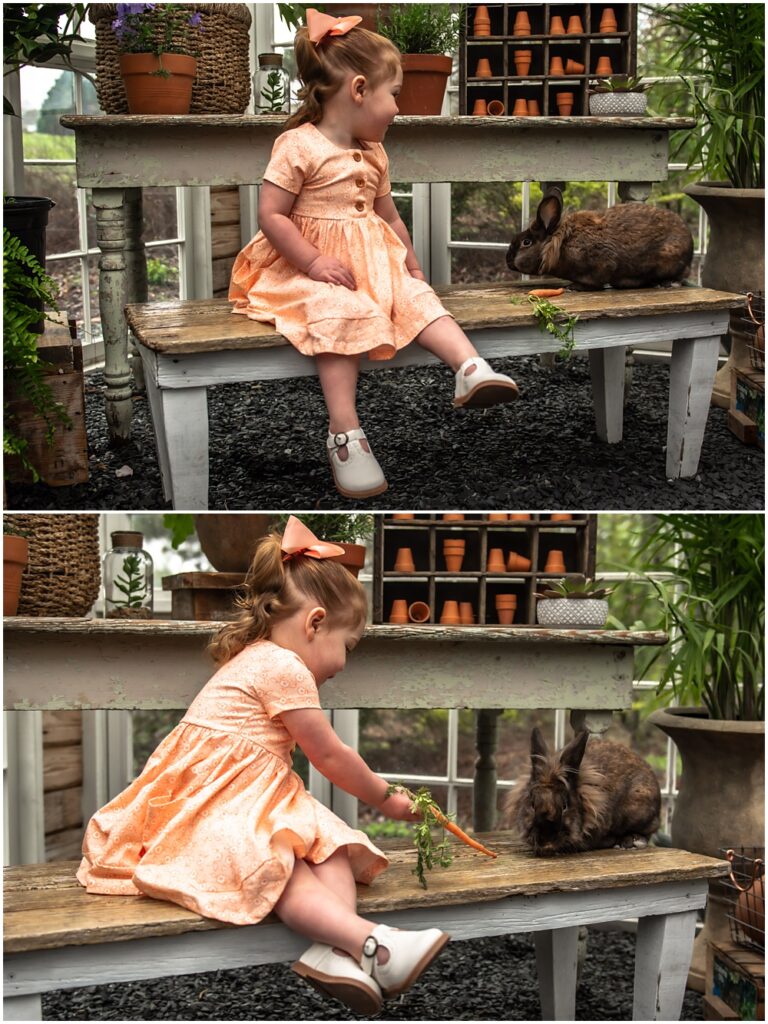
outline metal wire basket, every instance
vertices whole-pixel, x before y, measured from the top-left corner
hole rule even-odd
[[[739,847],[720,851],[731,864],[729,878],[723,880],[725,897],[728,903],[726,915],[729,921],[732,940],[739,945],[763,951],[765,947],[765,905],[764,896],[765,848]]]
[[[746,296],[747,307],[746,314],[740,317],[742,328],[747,336],[747,347],[752,368],[760,371],[764,371],[764,357],[765,297],[764,292],[748,292]]]

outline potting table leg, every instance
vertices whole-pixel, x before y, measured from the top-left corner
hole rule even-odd
[[[534,936],[542,1013],[542,1020],[575,1020],[575,998],[577,978],[577,954],[578,926],[534,932]]]
[[[678,339],[673,342],[670,375],[669,410],[667,444],[666,474],[668,478],[691,477],[697,472],[716,370],[720,340],[719,336],[690,339]]]
[[[638,922],[635,968],[633,1014],[633,1020],[679,1020],[693,948],[697,913],[693,910],[669,915],[641,917]]]
[[[623,430],[623,407],[626,347],[594,348],[588,351],[592,383],[596,431],[598,437],[608,443],[617,443],[622,440]]]

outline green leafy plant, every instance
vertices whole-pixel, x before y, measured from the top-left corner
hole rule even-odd
[[[3,32],[4,76],[30,64],[44,64],[56,57],[61,60],[72,71],[72,45],[83,40],[78,30],[90,4],[61,4],[9,3],[3,5]],[[16,115],[12,104],[4,97],[4,114]],[[78,69],[94,85],[93,77]],[[59,27],[60,19],[64,19],[63,27]]]
[[[352,513],[348,514],[334,513],[320,513],[310,514],[300,513],[298,517],[319,539],[339,543],[356,543],[372,536],[374,525],[374,516],[369,514]],[[283,533],[290,514],[285,514],[277,518],[274,527],[276,532]]]
[[[147,596],[147,581],[142,562],[139,554],[129,554],[124,558],[122,566],[122,575],[118,575],[113,581],[114,587],[126,596],[122,599],[110,599],[110,603],[116,607],[135,608],[141,608]]]
[[[447,815],[443,812],[426,787],[421,787],[415,793],[401,783],[390,783],[387,790],[387,797],[397,793],[404,793],[412,802],[411,811],[421,815],[422,820],[413,825],[414,842],[417,852],[417,864],[413,872],[417,877],[422,888],[427,888],[425,871],[433,868],[436,862],[441,867],[448,867],[452,862],[452,855],[446,833],[450,832],[468,846],[494,859],[496,854],[468,835]],[[441,837],[437,842],[432,830],[437,827],[443,830]]]
[[[452,54],[458,47],[461,26],[466,5],[405,3],[392,6],[386,17],[377,16],[377,31],[391,41],[402,53],[417,54]]]
[[[617,75],[606,78],[600,79],[590,84],[591,91],[596,93],[613,92],[644,92],[650,86],[640,77],[636,77],[625,75]]]
[[[613,588],[602,587],[602,582],[587,578],[583,574],[579,574],[546,584],[548,588],[535,595],[537,599],[590,599],[601,600],[613,593]]]
[[[4,454],[19,457],[24,467],[31,472],[34,481],[39,480],[39,472],[29,461],[27,440],[21,437],[13,399],[27,399],[35,413],[45,421],[47,441],[51,444],[57,425],[69,425],[71,421],[63,406],[54,400],[53,393],[45,378],[45,372],[49,365],[40,359],[37,346],[39,335],[32,329],[42,319],[53,320],[48,313],[40,311],[39,303],[58,312],[56,304],[57,286],[45,272],[37,259],[19,239],[3,228],[3,340],[5,397],[4,402]]]
[[[147,269],[147,279],[149,284],[154,285],[164,285],[169,283],[178,277],[178,269],[174,266],[161,259],[150,257],[146,259]]]
[[[119,52],[124,53],[150,53],[157,57],[164,53],[182,54],[196,57],[199,53],[199,35],[203,30],[201,24],[202,16],[193,5],[173,3],[146,3],[142,4],[117,4],[117,15],[112,24]],[[171,73],[164,71],[164,77]]]
[[[279,71],[275,70],[268,73],[266,87],[261,90],[261,98],[265,101],[258,106],[259,113],[282,112],[285,104],[285,94],[284,79]]]
[[[163,526],[171,532],[171,543],[173,548],[176,549],[190,536],[195,532],[195,524],[193,514],[187,513],[166,513],[163,517]]]
[[[282,4],[277,4],[279,15],[288,28],[297,31],[300,26],[306,23],[306,13],[307,7],[311,6],[320,11],[324,11],[324,5],[320,4],[310,4],[284,3]]]
[[[688,163],[701,163],[704,177],[714,180],[727,179],[736,188],[763,188],[765,183],[765,92],[764,5],[751,3],[687,3],[659,5],[643,4],[642,10],[657,21],[678,31],[681,41],[663,69],[664,75],[676,69],[703,126],[682,138],[671,158],[675,159],[683,148],[693,142],[693,150],[687,152]]]
[[[739,720],[761,720],[764,716],[765,547],[763,514],[658,514],[655,525],[629,567],[638,571],[654,588],[660,600],[660,621],[649,626],[670,633],[670,644],[655,651],[650,664],[664,656],[656,693],[684,705],[704,705],[712,719]],[[665,573],[667,578],[657,579],[651,573]]]
[[[566,359],[570,359],[575,347],[574,329],[579,317],[575,314],[571,314],[545,297],[528,294],[524,299],[518,296],[513,296],[510,301],[516,305],[521,305],[527,300],[531,305],[533,314],[540,331],[547,333],[560,342],[561,347],[557,354]]]

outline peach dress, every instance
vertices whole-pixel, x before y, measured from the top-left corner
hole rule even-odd
[[[264,639],[250,645],[220,668],[197,696],[181,722],[156,748],[139,777],[123,792],[93,816],[86,831],[77,879],[92,893],[147,896],[172,901],[204,916],[240,925],[260,922],[274,907],[291,875],[296,858],[319,864],[341,847],[347,847],[355,879],[369,884],[389,863],[363,832],[351,828],[309,794],[291,766],[292,739],[280,719],[281,711],[320,707],[315,679],[298,655]]]
[[[324,255],[333,256],[351,270],[358,288],[354,291],[340,285],[314,281],[279,255],[261,231],[239,254],[234,264],[229,293],[235,312],[272,324],[304,355],[367,353],[370,359],[389,359],[435,319],[449,314],[427,283],[412,277],[406,268],[406,248],[389,225],[373,211],[374,199],[389,194],[388,159],[381,143],[367,143],[360,149],[343,149],[326,138],[313,124],[306,123],[277,137],[264,178],[297,196],[290,217],[303,236]]]

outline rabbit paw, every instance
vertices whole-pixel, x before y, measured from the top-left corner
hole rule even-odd
[[[636,834],[629,834],[616,844],[615,843],[614,849],[624,849],[643,848],[648,846],[649,841],[647,837]]]

